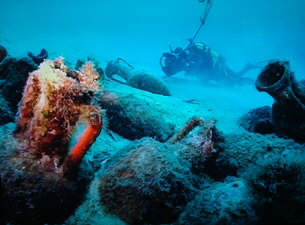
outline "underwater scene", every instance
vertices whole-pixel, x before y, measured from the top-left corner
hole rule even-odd
[[[0,214],[0,225],[251,225],[305,225],[305,0],[157,0],[151,1],[123,0],[0,0]]]

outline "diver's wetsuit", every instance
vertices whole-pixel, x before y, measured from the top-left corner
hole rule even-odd
[[[188,46],[184,49],[179,47],[172,51],[167,53],[163,54],[160,60],[161,67],[164,72],[167,76],[172,76],[178,73],[183,71],[186,75],[195,76],[203,80],[227,81],[231,82],[238,83],[245,81],[246,80],[242,76],[251,69],[254,68],[248,65],[240,72],[236,72],[227,66],[225,60],[222,56],[202,42],[190,42]]]
[[[204,79],[216,80],[223,79],[227,79],[235,73],[225,65],[225,61],[223,57],[203,43],[198,42],[196,43],[190,43],[188,47],[184,50],[187,52],[187,63],[188,61],[187,67],[185,71],[186,74],[198,76]]]

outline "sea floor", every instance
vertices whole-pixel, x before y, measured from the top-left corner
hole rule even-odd
[[[244,146],[232,146],[237,149],[248,148],[253,151],[262,147],[253,143],[256,137],[243,129],[239,124],[239,119],[250,110],[266,105],[271,106],[273,99],[266,94],[258,92],[255,87],[254,81],[243,85],[224,85],[220,83],[212,82],[201,82],[193,77],[187,77],[182,74],[172,77],[166,77],[157,73],[153,74],[164,82],[171,92],[172,96],[163,96],[136,89],[126,85],[111,81],[107,78],[103,82],[103,88],[105,92],[113,92],[123,96],[133,96],[134,101],[139,101],[139,107],[132,108],[128,110],[139,110],[136,115],[140,115],[141,111],[146,110],[150,110],[150,116],[157,116],[163,115],[159,120],[166,119],[168,124],[174,124],[176,132],[183,127],[186,122],[194,116],[217,121],[216,128],[228,137],[233,137],[232,140],[237,137],[246,137],[244,143],[238,139]],[[75,212],[66,220],[65,225],[116,225],[127,224],[117,217],[109,213],[102,205],[100,199],[100,194],[98,188],[100,184],[103,168],[112,157],[126,146],[132,143],[132,141],[122,137],[108,128],[106,123],[101,134],[91,148],[85,157],[82,163],[82,167],[87,167],[93,177],[84,200]],[[258,135],[261,141],[262,145],[273,143],[276,145],[286,145],[285,141],[281,142],[279,138],[272,136],[266,136]],[[1,132],[7,133],[14,129],[14,123],[8,125],[2,126]],[[79,132],[74,134],[71,144],[75,143],[82,131],[81,128]],[[103,60],[101,63],[103,69],[106,63]],[[69,56],[65,59],[69,62]]]
[[[238,124],[238,119],[250,110],[259,107],[267,105],[271,106],[273,101],[271,97],[264,93],[261,93],[256,90],[254,82],[252,83],[241,85],[234,85],[230,86],[219,83],[212,83],[203,84],[199,81],[193,78],[191,79],[187,77],[177,78],[174,77],[166,79],[166,82],[174,96],[181,99],[194,99],[199,103],[202,109],[209,112],[217,121],[217,128],[226,133],[238,132],[241,129]]]
[[[105,87],[106,91],[113,91],[123,93],[133,94],[146,98],[158,107],[166,113],[172,112],[172,120],[181,126],[190,118],[194,116],[199,116],[204,118],[217,120],[217,128],[225,134],[232,134],[243,133],[245,130],[238,125],[239,118],[245,113],[254,108],[272,104],[272,99],[258,92],[254,87],[254,83],[241,86],[224,87],[223,85],[211,84],[200,84],[197,80],[182,77],[176,78],[163,78],[170,90],[173,96],[167,97],[156,95],[139,90],[131,88],[125,85],[110,83],[106,82]],[[99,197],[98,188],[100,180],[100,174],[97,172],[93,181],[90,186],[86,199],[71,217],[66,221],[65,225],[81,225],[85,224],[96,225],[104,224],[111,225],[121,225],[126,223],[117,217],[110,214],[101,206]],[[131,143],[131,142],[119,136],[115,136],[115,142],[108,132],[104,132],[90,150],[94,153],[87,156],[87,160],[94,160],[94,155],[101,153],[101,148],[105,154],[103,160],[99,160],[102,164],[107,162],[116,151]]]

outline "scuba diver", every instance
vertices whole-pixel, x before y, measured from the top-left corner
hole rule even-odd
[[[205,7],[203,17],[200,18],[201,23],[200,24],[194,35],[190,40],[189,38],[189,45],[184,49],[180,47],[178,47],[174,50],[170,48],[170,53],[163,53],[160,60],[160,64],[163,71],[167,76],[170,76],[175,74],[181,71],[186,71],[187,73],[190,69],[191,65],[195,64],[191,62],[192,58],[196,58],[196,54],[192,54],[192,49],[197,49],[192,47],[190,47],[194,45],[194,41],[198,35],[201,29],[204,25],[206,21],[208,15],[212,6],[211,0],[197,0],[201,3],[205,4]],[[188,55],[191,54],[191,56]]]
[[[167,76],[172,76],[177,73],[181,72],[185,72],[186,75],[193,75],[198,77],[203,80],[209,80],[220,81],[222,82],[227,81],[231,83],[241,83],[250,80],[242,76],[250,70],[260,67],[256,65],[248,64],[240,71],[236,72],[229,68],[226,63],[224,58],[217,52],[212,49],[202,42],[195,42],[196,37],[198,36],[199,32],[205,23],[212,6],[212,0],[197,0],[201,3],[205,4],[204,14],[201,18],[201,22],[199,27],[196,31],[194,35],[189,41],[188,45],[184,48],[178,47],[174,50],[170,48],[170,52],[163,53],[160,59],[160,64],[163,71]]]
[[[248,64],[240,71],[236,72],[229,68],[226,63],[224,58],[220,54],[209,47],[205,43],[201,42],[192,42],[191,39],[188,45],[185,49],[178,47],[174,50],[170,49],[170,52],[164,53],[161,57],[160,61],[161,67],[164,73],[168,76],[172,76],[180,72],[185,72],[186,75],[191,75],[199,77],[203,80],[226,81],[237,83],[243,82],[250,79],[243,78],[243,75],[253,69],[258,68],[256,65]]]

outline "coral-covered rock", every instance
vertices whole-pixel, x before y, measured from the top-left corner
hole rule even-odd
[[[91,57],[87,57],[87,60],[77,60],[75,67],[76,70],[82,69],[81,68],[85,63],[89,61],[93,63],[95,67],[95,68],[99,75],[101,80],[104,80],[105,78],[104,72],[98,61],[95,58]]]
[[[159,224],[170,223],[176,220],[189,200],[193,197],[194,193],[193,188],[191,183],[192,177],[189,169],[179,161],[175,153],[176,145],[165,145],[151,139],[145,139],[134,145],[124,151],[126,155],[122,156],[108,167],[100,179],[100,186],[99,186],[101,202],[109,211],[130,224]]]
[[[13,113],[17,113],[18,105],[22,97],[23,91],[25,84],[30,72],[34,71],[38,66],[29,58],[23,58],[19,59],[13,58],[6,58],[0,65],[0,80],[2,80],[1,87],[0,85],[0,90],[3,96],[8,103],[10,109]]]
[[[274,127],[272,123],[272,108],[268,106],[264,106],[250,111],[246,114],[240,119],[240,125],[248,131],[257,133],[266,134],[273,133],[274,131]]]
[[[86,190],[86,187],[89,181],[86,177],[78,177],[74,180],[63,178],[58,176],[52,172],[45,171],[45,169],[36,166],[31,168],[28,167],[34,162],[30,159],[27,160],[15,157],[18,152],[12,152],[8,155],[1,154],[0,175],[1,188],[0,201],[0,209],[4,221],[9,221],[15,224],[25,225],[28,224],[38,225],[49,224],[57,224],[63,222],[67,217],[71,215],[76,208],[81,202]],[[6,149],[1,147],[1,151],[9,151]],[[14,163],[12,163],[12,157],[14,157]],[[6,141],[9,142],[8,138]]]
[[[14,221],[14,224],[26,224],[41,225],[46,223],[51,224],[60,223],[71,214],[80,203],[88,183],[88,178],[84,176],[79,176],[74,181],[56,176],[54,173],[46,171],[37,165],[31,166],[33,162],[31,158],[22,158],[19,152],[13,149],[17,144],[15,139],[10,135],[16,127],[14,123],[9,123],[0,127],[0,134],[2,138],[0,140],[0,172],[0,217],[2,222],[7,221]]]
[[[75,79],[67,75],[72,73],[64,64],[62,58],[55,61],[44,61],[39,67],[39,69],[30,74],[24,92],[18,115],[17,126],[14,136],[22,145],[22,150],[30,154],[36,154],[41,157],[46,156],[49,164],[54,164],[53,172],[61,174],[70,163],[74,163],[78,164],[101,131],[102,123],[99,107],[90,104],[91,103],[94,92],[100,91],[99,78],[98,74],[94,69],[93,64],[89,63],[83,66],[80,72],[75,72]],[[65,160],[62,162],[67,155],[68,150],[67,146],[71,138],[72,133],[79,121],[87,124],[87,128],[84,134]],[[48,162],[42,162],[43,165]]]
[[[251,206],[252,202],[254,200],[246,183],[241,179],[234,178],[223,183],[213,183],[206,187],[197,195],[193,201],[188,204],[186,210],[180,217],[177,223],[183,225],[187,224],[206,225],[206,224],[213,225],[251,225],[256,224],[255,212]]]
[[[70,71],[64,64],[62,58],[55,61],[47,60],[42,63],[37,70],[31,73],[27,80],[19,110],[15,131],[7,137],[1,147],[0,162],[0,181],[1,186],[0,207],[4,213],[5,220],[20,224],[49,224],[62,222],[79,205],[87,186],[89,178],[81,178],[78,173],[80,164],[84,156],[99,134],[103,125],[99,107],[92,105],[94,93],[100,91],[99,77],[92,63],[85,64],[80,71]],[[73,132],[79,123],[86,123],[86,129],[74,147],[70,151],[69,144]],[[69,74],[75,75],[75,77],[69,76]]]
[[[249,168],[245,176],[251,188],[253,194],[256,200],[253,204],[259,219],[259,224],[274,224],[278,225],[291,224],[305,224],[305,154],[304,150],[299,151],[295,150],[291,151],[287,150],[279,154],[268,155],[269,157],[260,158],[255,165]]]
[[[3,60],[7,55],[7,51],[4,46],[1,46],[0,44],[0,62],[4,61]]]
[[[260,158],[269,157],[280,154],[285,150],[289,151],[304,150],[304,145],[299,144],[290,139],[286,139],[280,138],[275,135],[263,135],[244,131],[240,133],[236,134],[231,134],[225,135],[225,140],[222,144],[223,151],[219,153],[215,161],[215,165],[207,172],[210,176],[216,179],[222,180],[227,176],[242,176],[245,171],[252,165],[255,165]]]

